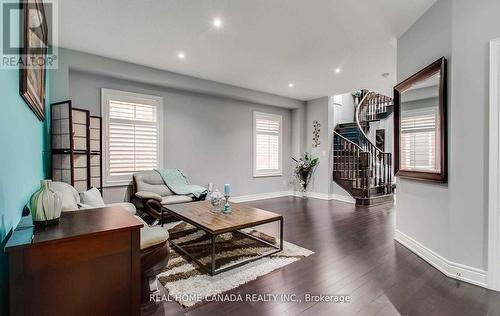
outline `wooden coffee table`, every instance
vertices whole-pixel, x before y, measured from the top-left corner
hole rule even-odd
[[[181,246],[170,240],[170,244],[182,252],[189,257],[199,265],[207,270],[210,275],[214,275],[241,266],[245,264],[276,253],[283,250],[283,217],[278,214],[241,204],[230,202],[232,213],[227,215],[220,213],[213,213],[211,204],[207,201],[196,202],[170,205],[164,206],[169,212],[173,216],[194,226],[198,229],[202,230],[208,235],[211,240],[211,259],[209,265],[205,265],[187,251]],[[218,235],[229,232],[237,232],[273,248],[273,249],[256,257],[254,257],[216,269],[215,262],[215,240]],[[279,246],[275,245],[243,231],[240,230],[277,221],[280,223],[280,235]]]

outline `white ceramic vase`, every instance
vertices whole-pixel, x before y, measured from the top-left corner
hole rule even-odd
[[[40,180],[40,189],[32,195],[30,200],[29,207],[31,211],[33,220],[35,225],[40,226],[44,226],[58,223],[59,219],[62,209],[62,197],[59,192],[55,192],[51,189],[52,181],[50,180]]]

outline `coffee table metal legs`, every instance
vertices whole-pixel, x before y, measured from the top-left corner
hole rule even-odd
[[[280,221],[280,251],[284,250],[283,249],[283,218],[281,218]]]
[[[279,252],[283,250],[283,218],[279,219],[280,225],[280,237],[279,246],[275,245],[255,236],[242,231],[234,231],[244,235],[257,241],[265,244],[275,249],[273,249],[256,257],[253,257],[242,261],[227,265],[222,268],[217,269],[215,264],[216,260],[215,245],[216,247],[216,238],[218,235],[214,234],[210,234],[211,238],[210,261],[208,264],[203,264],[196,258],[187,251],[181,246],[171,240],[169,243],[186,255],[195,262],[201,267],[205,269],[209,274],[213,276],[222,272],[230,270],[259,259]]]
[[[214,275],[214,271],[216,271],[215,262],[215,243],[216,235],[212,235],[211,238],[211,264],[209,272],[212,275]]]

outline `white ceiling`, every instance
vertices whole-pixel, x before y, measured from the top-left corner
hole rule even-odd
[[[59,2],[59,42],[60,46],[152,67],[303,100],[346,92],[361,88],[366,88],[392,95],[392,87],[396,82],[396,39],[416,21],[436,0],[167,0],[63,0]],[[219,16],[223,21],[223,28],[215,29],[212,25],[212,19]],[[183,61],[177,58],[179,51],[184,52],[186,57]],[[389,77],[383,78],[381,73],[389,73]],[[334,73],[336,68],[342,68],[339,74]],[[294,83],[293,89],[287,86],[290,82]]]

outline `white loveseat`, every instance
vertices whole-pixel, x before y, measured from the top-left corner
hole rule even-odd
[[[136,209],[134,205],[126,202],[109,204],[104,204],[99,194],[100,205],[86,205],[81,203],[80,196],[78,192],[71,185],[61,182],[53,182],[51,187],[55,192],[59,192],[62,196],[63,202],[63,212],[68,212],[103,207],[118,206],[122,207],[129,212],[135,215],[138,220],[144,225],[140,230],[141,271],[141,300],[143,304],[148,304],[150,294],[158,290],[157,286],[156,277],[159,273],[163,271],[167,265],[169,256],[169,248],[168,241],[169,235],[167,230],[158,226],[150,226],[145,222],[140,217],[136,215]]]
[[[62,195],[63,201],[63,212],[74,211],[103,207],[120,206],[135,216],[144,225],[141,229],[141,250],[156,244],[164,242],[170,237],[167,230],[158,226],[150,226],[136,214],[136,207],[131,203],[126,202],[106,204],[98,206],[92,205],[88,205],[81,203],[79,194],[74,187],[69,184],[62,182],[53,182],[51,188]]]

